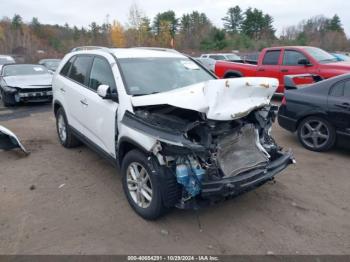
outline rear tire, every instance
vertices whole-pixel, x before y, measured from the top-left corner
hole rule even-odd
[[[121,168],[123,177],[122,178],[124,192],[130,205],[136,213],[146,220],[154,220],[162,216],[166,210],[163,204],[161,189],[161,182],[159,176],[164,174],[156,174],[161,169],[156,166],[158,162],[149,160],[146,155],[138,150],[132,150],[124,157]]]
[[[62,145],[67,148],[71,148],[79,146],[81,143],[74,135],[69,127],[65,112],[64,111],[62,107],[57,110],[56,115],[56,128],[59,140]]]
[[[322,152],[330,150],[335,144],[336,140],[336,133],[334,128],[328,121],[321,117],[315,116],[311,116],[306,118],[299,124],[297,132],[299,140],[304,147],[309,150],[318,152]]]

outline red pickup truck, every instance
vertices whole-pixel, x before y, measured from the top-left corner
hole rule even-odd
[[[311,74],[317,74],[324,78],[328,78],[347,73],[350,73],[350,62],[338,62],[334,56],[319,48],[304,46],[287,46],[285,47],[281,47],[265,48],[260,54],[256,64],[248,63],[242,63],[222,61],[217,61],[215,67],[215,73],[220,78],[251,77],[270,77],[277,78],[280,83],[276,93],[284,93],[284,75]],[[301,80],[297,81],[297,84],[304,84],[312,82],[310,78],[310,81]]]

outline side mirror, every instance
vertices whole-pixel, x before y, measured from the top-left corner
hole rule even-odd
[[[118,97],[117,93],[111,92],[110,86],[106,85],[103,84],[98,86],[97,93],[102,99],[109,99],[113,101],[118,102]]]
[[[107,85],[99,85],[97,90],[97,94],[103,99],[109,99],[110,97],[110,87]]]
[[[302,58],[298,60],[298,63],[299,65],[310,66],[311,64],[309,60],[305,58]]]

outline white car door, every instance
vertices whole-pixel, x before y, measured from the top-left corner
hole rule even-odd
[[[88,84],[88,76],[91,66],[93,60],[93,56],[89,55],[79,55],[73,58],[73,62],[66,77],[62,78],[62,82],[59,88],[58,92],[64,97],[65,105],[64,105],[69,125],[73,127],[77,131],[83,134],[85,131],[83,115],[84,117],[84,98],[83,94]]]
[[[82,104],[83,112],[82,119],[84,123],[84,134],[87,138],[101,149],[113,157],[115,157],[116,118],[118,103],[108,99],[102,99],[97,93],[98,86],[104,84],[110,87],[111,92],[117,92],[114,75],[113,74],[111,65],[116,63],[111,55],[111,57],[94,56],[91,68],[88,86],[82,93],[82,100],[85,102]]]

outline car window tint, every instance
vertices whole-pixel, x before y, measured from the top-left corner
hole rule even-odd
[[[89,69],[93,58],[88,56],[78,56],[74,62],[72,66],[68,77],[77,82],[82,84],[86,84],[87,77],[88,71]]]
[[[89,87],[94,90],[97,90],[98,86],[104,84],[104,85],[108,85],[112,90],[114,89],[115,91],[116,88],[113,74],[111,68],[109,64],[105,59],[99,58],[95,58],[92,66],[89,83]]]
[[[306,59],[306,57],[301,53],[297,51],[290,50],[286,50],[284,53],[283,61],[283,65],[289,65],[291,66],[298,65],[298,61],[301,59]]]
[[[344,86],[344,97],[350,98],[350,81],[347,81]]]
[[[209,56],[209,57],[215,60],[225,60],[225,57],[221,55],[213,55]]]
[[[281,51],[279,50],[274,50],[272,51],[267,51],[264,57],[263,61],[263,65],[278,65],[280,55]]]
[[[70,69],[73,62],[75,58],[75,56],[71,58],[70,58],[68,62],[64,65],[60,73],[61,75],[66,76],[68,75]]]
[[[345,83],[346,82],[343,81],[339,82],[333,86],[331,91],[330,94],[331,96],[338,97],[342,97],[344,93],[344,87]]]

